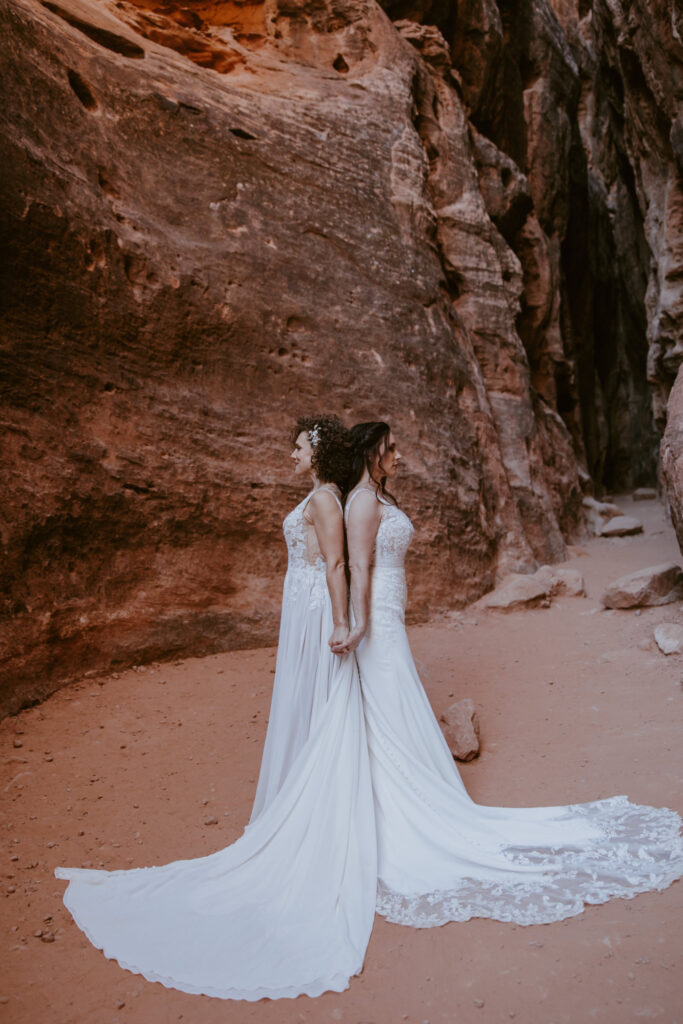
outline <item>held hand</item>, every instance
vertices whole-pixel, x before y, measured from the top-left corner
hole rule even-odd
[[[366,626],[355,626],[347,635],[344,642],[336,648],[333,648],[335,653],[346,654],[350,653],[356,649],[366,633]]]
[[[333,653],[340,655],[346,653],[345,646],[349,631],[347,626],[335,626],[328,642],[329,646]]]

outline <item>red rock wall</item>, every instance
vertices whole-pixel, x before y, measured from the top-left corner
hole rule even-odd
[[[284,555],[279,521],[299,497],[288,465],[288,433],[294,416],[316,410],[338,411],[349,421],[379,417],[392,421],[406,457],[401,496],[419,528],[412,563],[411,614],[473,601],[503,573],[560,558],[579,521],[581,486],[647,482],[653,477],[655,441],[644,373],[646,308],[654,286],[643,267],[654,245],[646,224],[649,196],[615,170],[615,195],[627,213],[610,220],[609,196],[596,198],[582,116],[576,16],[568,11],[566,33],[547,4],[391,5],[386,13],[370,0],[272,0],[264,4],[13,0],[3,11],[2,120],[4,295],[1,352],[3,370],[2,647],[5,711],[40,698],[71,677],[139,661],[272,642],[276,633]],[[630,218],[638,256],[620,264],[619,226]],[[609,327],[612,313],[628,323]]]

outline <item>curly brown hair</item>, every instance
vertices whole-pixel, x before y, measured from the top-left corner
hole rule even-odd
[[[337,416],[329,415],[299,417],[292,433],[293,444],[301,432],[306,432],[309,436],[313,450],[311,466],[320,481],[324,483],[331,482],[337,485],[343,493],[346,487],[351,466],[351,448],[348,430]],[[311,431],[316,431],[315,443],[311,438]]]

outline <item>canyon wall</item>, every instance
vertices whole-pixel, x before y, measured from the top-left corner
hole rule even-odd
[[[296,415],[333,410],[350,422],[378,417],[391,421],[405,458],[399,498],[417,525],[410,580],[412,617],[473,601],[507,572],[558,560],[581,527],[581,494],[654,482],[658,441],[681,344],[680,123],[675,121],[680,41],[664,3],[647,32],[615,2],[499,1],[280,0],[173,3],[162,0],[12,0],[0,9],[6,46],[2,66],[2,371],[3,477],[0,659],[5,713],[41,698],[69,679],[143,661],[274,642],[285,558],[280,519],[302,497],[288,467],[289,434]]]

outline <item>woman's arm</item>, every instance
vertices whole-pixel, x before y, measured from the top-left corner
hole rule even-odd
[[[343,516],[335,498],[329,491],[319,490],[310,500],[305,512],[314,527],[320,550],[326,564],[326,578],[331,601],[334,628],[329,643],[335,653],[341,653],[335,649],[348,635],[348,593],[345,570]]]
[[[370,572],[376,536],[381,518],[381,504],[371,492],[364,491],[357,494],[349,510],[347,526],[347,542],[349,559],[351,604],[354,618],[354,624],[344,643],[339,647],[332,648],[339,653],[348,653],[356,648],[365,634],[369,620],[370,588]]]

